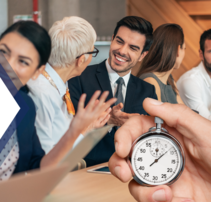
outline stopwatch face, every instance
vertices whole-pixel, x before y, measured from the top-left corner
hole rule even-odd
[[[135,175],[134,179],[140,183],[140,182],[144,184],[152,186],[154,185],[171,184],[181,173],[183,169],[184,160],[181,151],[181,147],[171,138],[165,135],[150,135],[141,139],[134,145],[131,158],[131,164]]]

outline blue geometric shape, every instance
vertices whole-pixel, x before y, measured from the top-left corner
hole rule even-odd
[[[0,153],[10,139],[10,138],[17,129],[23,118],[26,114],[29,109],[28,105],[26,103],[17,88],[23,87],[21,82],[7,61],[3,55],[3,54],[0,53],[0,77],[3,82],[17,103],[19,105],[20,109],[13,120],[11,120],[11,123],[5,132],[0,140]],[[0,99],[4,99],[4,97],[2,94]],[[1,93],[1,88],[0,91]]]

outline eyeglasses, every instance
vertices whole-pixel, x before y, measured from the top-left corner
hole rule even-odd
[[[98,55],[99,51],[96,47],[93,48],[96,50],[93,51],[84,53],[79,56],[76,57],[76,59],[77,59],[83,55],[86,54],[92,54],[92,57],[96,57]]]

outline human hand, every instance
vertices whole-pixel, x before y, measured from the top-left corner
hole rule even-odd
[[[74,131],[70,134],[76,136],[77,136],[87,129],[89,125],[99,118],[104,118],[103,120],[100,119],[102,123],[104,123],[104,119],[106,119],[106,115],[105,117],[101,114],[104,112],[107,110],[109,110],[109,108],[116,100],[116,98],[113,98],[109,100],[106,102],[105,101],[109,93],[108,91],[104,92],[99,99],[100,100],[97,100],[101,92],[100,91],[96,91],[93,95],[86,107],[84,107],[84,105],[86,96],[84,93],[81,97],[78,104],[78,110],[75,116],[70,125],[69,130]]]
[[[184,105],[178,105],[166,103],[162,103],[147,97],[143,103],[144,108],[148,114],[162,118],[166,123],[162,126],[165,128],[179,141],[184,149],[186,158],[186,162],[184,170],[180,178],[175,183],[170,186],[163,185],[154,187],[142,187],[133,180],[129,184],[129,188],[130,192],[137,201],[144,202],[154,202],[158,201],[175,202],[188,202],[195,201],[206,202],[210,201],[211,179],[211,122],[208,120],[197,114]],[[127,182],[131,180],[132,174],[126,160],[134,140],[142,134],[147,132],[154,124],[154,117],[140,115],[132,117],[115,133],[115,147],[116,151],[110,159],[109,164],[110,171],[123,182]]]
[[[82,134],[84,134],[84,135],[91,130],[95,128],[99,128],[104,126],[108,121],[110,117],[111,108],[109,107],[106,111],[101,114],[100,117],[93,121],[88,127],[88,128],[83,131]]]
[[[104,92],[98,100],[99,94],[100,96],[100,91],[96,91],[93,95],[86,107],[84,107],[84,106],[86,95],[84,94],[81,96],[78,105],[78,110],[75,117],[73,119],[71,123],[69,128],[59,141],[49,153],[43,157],[40,166],[41,168],[58,165],[67,154],[69,152],[78,136],[92,123],[101,115],[101,119],[103,117],[102,113],[106,111],[106,113],[109,113],[109,109],[112,104],[116,102],[116,98],[109,99],[106,103],[105,101],[109,93],[110,92]],[[104,119],[102,119],[101,123],[103,123],[105,118],[106,119],[107,119],[105,115]]]
[[[138,114],[129,114],[121,111],[122,107],[123,109],[123,105],[124,104],[120,103],[119,104],[113,107],[110,114],[110,118],[108,122],[108,124],[114,124],[116,126],[122,126],[130,117],[136,115],[140,115]]]

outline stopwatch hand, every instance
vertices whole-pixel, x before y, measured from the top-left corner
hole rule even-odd
[[[165,153],[160,156],[157,160],[157,161],[167,153],[168,151],[165,152]]]
[[[168,151],[165,152],[165,153],[161,155],[158,159],[154,159],[156,160],[150,165],[150,167],[155,163],[157,163],[160,158],[165,155]]]
[[[153,164],[157,162],[156,160],[157,160],[156,158],[155,160],[150,166],[150,168]]]

